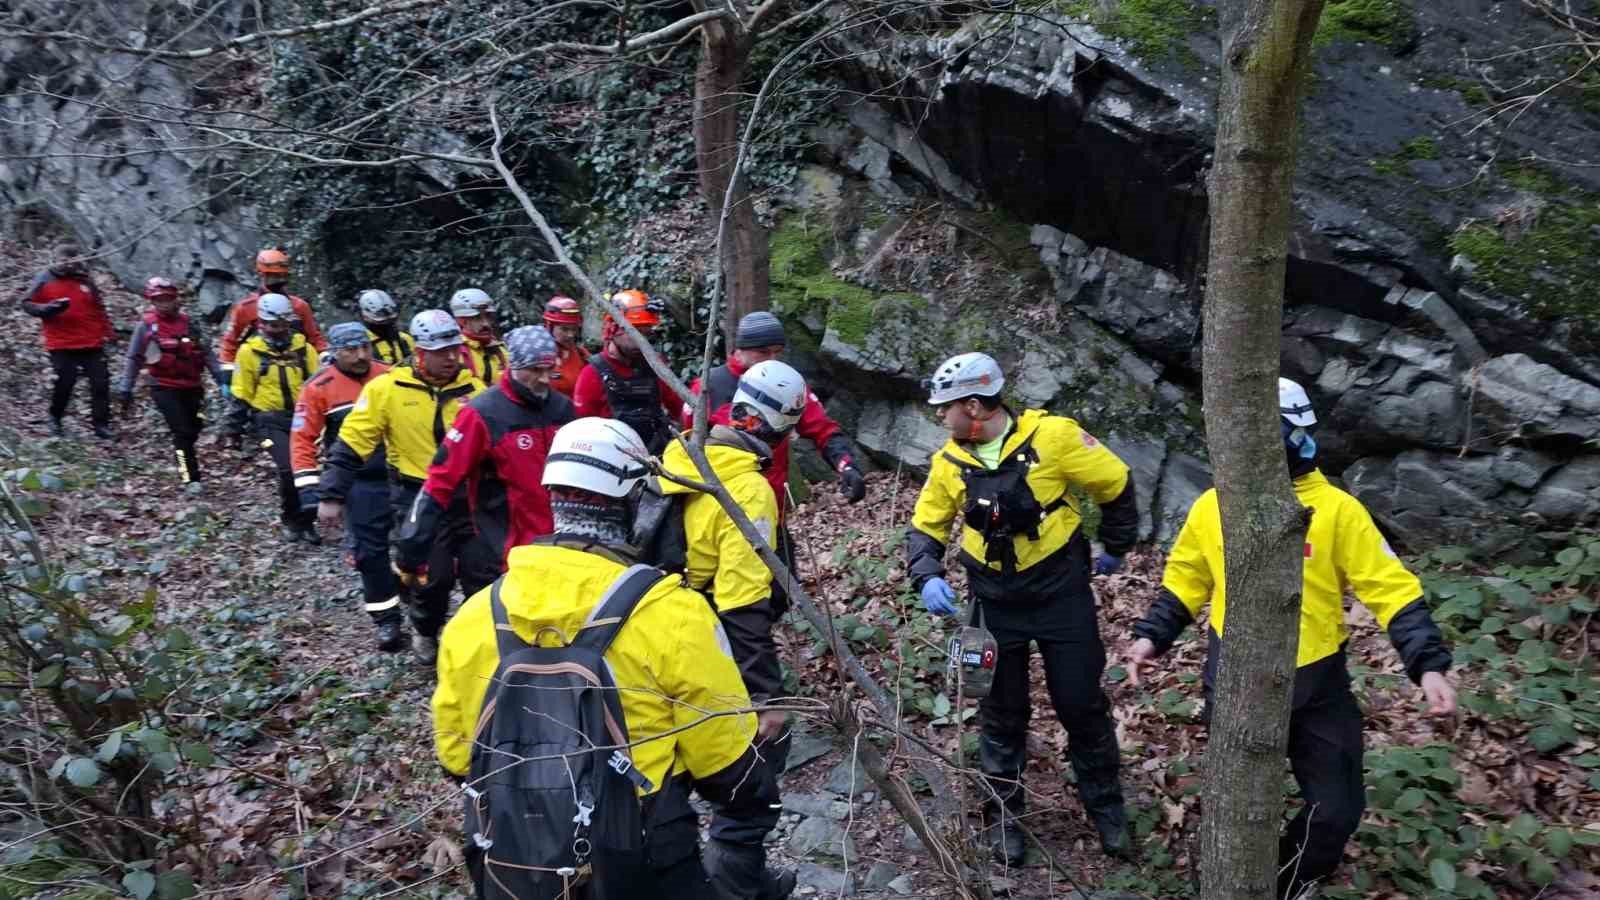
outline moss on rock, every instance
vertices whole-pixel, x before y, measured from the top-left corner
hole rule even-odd
[[[1136,56],[1146,59],[1162,58],[1175,53],[1184,56],[1181,49],[1188,36],[1212,26],[1216,12],[1191,0],[1120,0],[1109,10],[1097,0],[1056,0],[1056,7],[1063,14],[1089,22],[1106,33],[1125,42]]]
[[[1340,41],[1368,41],[1391,47],[1400,47],[1410,42],[1416,32],[1411,10],[1402,0],[1328,0],[1323,10],[1313,41],[1314,46],[1323,46]]]
[[[1600,253],[1596,253],[1596,236],[1600,234],[1600,195],[1571,188],[1544,170],[1525,166],[1501,172],[1502,179],[1524,195],[1500,211],[1495,222],[1469,221],[1449,238],[1450,249],[1475,264],[1470,280],[1497,293],[1521,300],[1528,311],[1543,318],[1574,317],[1590,325],[1600,325],[1600,302],[1594,297],[1594,286],[1600,282]]]

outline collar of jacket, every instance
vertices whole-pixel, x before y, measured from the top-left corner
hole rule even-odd
[[[303,350],[308,344],[303,334],[299,332],[292,332],[288,345],[280,349],[275,349],[269,344],[264,336],[258,333],[250,336],[246,343],[252,344],[261,352],[281,355]]]
[[[347,373],[335,365],[328,365],[322,372],[334,373],[338,377],[363,386],[391,368],[387,365],[375,359],[370,362],[369,367],[365,376],[358,378]]]
[[[534,409],[542,408],[550,397],[548,387],[546,394],[542,397],[533,394],[531,390],[514,379],[508,370],[501,377],[498,387],[507,397],[517,404]]]
[[[707,446],[716,445],[747,451],[758,457],[758,465],[763,470],[770,466],[773,456],[772,448],[755,436],[726,425],[718,425],[712,426],[707,436]]]
[[[470,386],[472,377],[471,373],[465,368],[461,369],[455,379],[450,383],[440,386],[433,385],[426,381],[416,371],[414,366],[399,366],[391,370],[395,373],[394,379],[397,383],[412,387],[433,391],[448,391],[457,387]]]
[[[640,562],[640,550],[628,544],[608,544],[595,541],[590,538],[567,534],[555,533],[535,538],[531,543],[535,545],[544,545],[595,554],[622,565],[630,566]]]
[[[1047,411],[1036,409],[1025,410],[1019,415],[1013,412],[1009,406],[1002,405],[1001,410],[1010,417],[1011,425],[1002,444],[1001,458],[1004,459],[1038,428],[1042,420],[1048,415]],[[972,443],[958,441],[953,438],[946,443],[943,451],[953,457],[976,466],[982,464],[971,451]]]
[[[738,355],[735,353],[729,355],[725,364],[730,373],[737,378],[741,377],[747,371],[747,367],[742,364]]]

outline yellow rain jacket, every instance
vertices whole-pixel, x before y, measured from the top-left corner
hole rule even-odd
[[[235,359],[236,368],[231,385],[233,395],[256,412],[291,414],[302,386],[318,369],[318,353],[302,334],[293,333],[287,350],[273,351],[261,335],[253,335],[242,344]]]
[[[406,365],[410,363],[414,349],[414,341],[407,332],[396,330],[394,339],[382,338],[369,327],[366,333],[371,344],[374,358],[390,366]]]
[[[426,479],[429,466],[457,413],[485,385],[463,368],[454,381],[443,387],[433,387],[418,377],[412,366],[397,366],[369,381],[339,430],[339,440],[364,461],[380,446],[386,446],[388,464],[402,476],[420,482]]]
[[[755,714],[712,716],[706,714],[750,707],[750,701],[716,617],[706,599],[669,576],[657,584],[642,598],[604,655],[619,690],[635,767],[658,788],[679,771],[701,779],[725,770],[749,750],[757,726]],[[512,549],[501,595],[512,628],[522,640],[531,642],[540,629],[554,627],[570,639],[580,631],[596,604],[627,567],[605,555],[541,542]],[[446,770],[464,775],[469,771],[472,744],[487,687],[500,662],[488,588],[466,601],[442,631],[437,666],[438,681],[432,700],[436,754]],[[539,633],[539,646],[558,646],[553,632]]]
[[[689,494],[683,505],[687,555],[687,583],[696,590],[709,590],[719,610],[728,611],[771,597],[772,573],[712,496],[661,479],[662,494]],[[708,461],[733,498],[768,542],[773,545],[778,509],[776,498],[763,472],[761,456],[744,447],[718,442],[716,428],[705,448]],[[680,443],[675,440],[665,450],[662,460],[664,468],[675,475],[699,481],[704,479]]]
[[[1052,415],[1034,408],[1021,413],[1002,446],[1001,459],[1011,458],[1030,436],[1040,462],[1027,473],[1027,483],[1041,507],[1060,503],[1039,525],[1037,541],[1023,534],[1010,537],[1014,547],[1017,572],[1022,572],[1063,548],[1077,531],[1083,518],[1075,499],[1067,492],[1072,484],[1082,487],[1096,503],[1107,504],[1121,496],[1128,485],[1129,469],[1124,462],[1071,418]],[[983,466],[969,450],[951,439],[933,458],[928,476],[913,511],[912,528],[938,543],[940,556],[952,522],[963,513],[967,498],[960,463],[977,468]],[[982,533],[963,524],[960,559],[968,568],[1001,571],[1000,562],[985,563],[989,555]]]
[[[1360,501],[1332,485],[1318,469],[1294,480],[1295,495],[1302,505],[1314,509],[1304,549],[1304,581],[1297,666],[1303,667],[1337,653],[1350,635],[1344,617],[1344,593],[1349,588],[1374,615],[1380,626],[1388,630],[1397,613],[1422,597],[1421,582],[1400,562]],[[1222,529],[1217,496],[1212,488],[1195,501],[1168,557],[1162,587],[1176,597],[1194,619],[1209,601],[1211,627],[1220,639],[1223,633],[1226,610]]]

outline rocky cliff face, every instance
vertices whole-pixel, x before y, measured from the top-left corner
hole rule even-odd
[[[113,270],[126,285],[137,285],[156,273],[195,284],[204,310],[237,298],[239,282],[253,283],[253,259],[262,242],[253,210],[240,204],[238,187],[249,177],[228,154],[196,151],[215,140],[178,122],[189,109],[205,106],[217,93],[236,89],[221,58],[193,64],[169,65],[47,41],[11,37],[0,41],[0,114],[7,122],[0,135],[0,213],[10,225],[31,217],[48,229],[67,232],[99,252],[101,264]],[[156,0],[67,6],[60,21],[27,19],[33,13],[20,11],[12,24],[44,30],[55,28],[124,36],[135,45],[165,41],[172,31],[167,3]],[[254,29],[248,3],[223,4],[217,15],[242,30]],[[208,33],[176,37],[170,49],[204,46]]]
[[[1074,415],[1126,456],[1136,471],[1146,537],[1168,539],[1207,479],[1197,385],[1217,44],[1204,9],[1188,22],[1164,19],[1154,36],[1135,27],[1154,0],[1094,3],[1059,0],[1059,12],[968,19],[842,51],[851,97],[816,134],[818,151],[780,212],[772,243],[774,304],[790,323],[798,362],[879,463],[918,469],[942,440],[917,384],[947,354],[984,348],[1006,364],[1017,400]],[[1600,132],[1592,95],[1561,87],[1511,129],[1474,111],[1548,84],[1562,63],[1507,52],[1552,44],[1552,31],[1517,4],[1480,0],[1383,3],[1334,3],[1307,105],[1286,296],[1283,370],[1309,387],[1322,417],[1325,463],[1410,547],[1462,542],[1492,551],[1527,546],[1530,534],[1590,525],[1600,513],[1600,364],[1591,287],[1600,274],[1600,167],[1590,165]],[[118,110],[194,105],[229,87],[216,68],[156,66],[32,41],[0,44],[7,125],[0,139],[0,197],[9,212],[30,211],[101,247],[110,266],[130,285],[152,273],[189,274],[212,304],[232,299],[263,236],[231,187],[238,163],[185,150],[204,135]],[[136,41],[161,32],[161,0],[95,7]],[[448,185],[454,173],[422,171],[418,177]]]
[[[1306,108],[1282,352],[1284,373],[1305,382],[1319,408],[1326,465],[1410,546],[1463,543],[1493,552],[1524,545],[1533,532],[1588,525],[1600,514],[1600,456],[1593,454],[1600,376],[1589,310],[1560,300],[1585,275],[1584,263],[1545,250],[1541,240],[1575,240],[1600,258],[1599,169],[1534,169],[1509,162],[1527,156],[1589,163],[1600,127],[1577,103],[1550,102],[1527,128],[1474,130],[1474,112],[1502,77],[1539,78],[1540,62],[1513,59],[1464,67],[1462,62],[1551,39],[1543,24],[1509,4],[1462,1],[1419,5],[1388,25],[1395,33],[1363,44],[1338,33],[1323,50]],[[1197,429],[1200,313],[1206,234],[1205,171],[1212,146],[1216,45],[1205,27],[1151,63],[1110,32],[1048,16],[970,21],[952,35],[911,38],[861,57],[860,85],[894,101],[863,101],[843,110],[849,129],[823,134],[832,165],[856,174],[890,206],[917,194],[957,206],[989,204],[1025,224],[1050,282],[1046,296],[993,295],[978,309],[937,286],[921,292],[932,306],[877,304],[870,328],[855,339],[835,322],[840,302],[814,291],[792,319],[811,328],[832,378],[861,398],[856,428],[864,444],[885,457],[916,465],[940,437],[907,387],[938,352],[992,347],[1020,381],[1019,397],[1076,415],[1116,439],[1139,471],[1151,536],[1162,537],[1205,480]],[[832,270],[855,272],[874,242],[861,228]],[[1561,210],[1561,230],[1536,220],[1547,209]],[[1488,278],[1475,255],[1494,262]]]

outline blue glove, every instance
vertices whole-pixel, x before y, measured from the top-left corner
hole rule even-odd
[[[1098,576],[1105,576],[1113,574],[1120,570],[1123,564],[1122,557],[1106,553],[1102,553],[1096,558],[1094,566],[1094,574]]]
[[[924,608],[930,613],[941,616],[953,615],[959,611],[953,602],[956,598],[956,592],[945,579],[936,577],[927,581],[921,589],[921,597]]]

